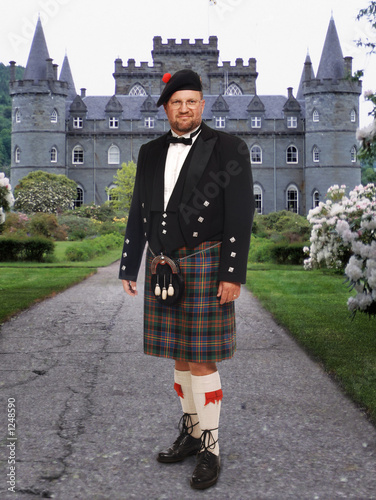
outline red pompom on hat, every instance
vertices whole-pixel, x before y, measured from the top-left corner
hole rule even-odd
[[[171,76],[170,72],[164,74],[162,80],[166,84],[157,103],[157,106],[161,106],[162,104],[167,103],[171,96],[176,92],[180,90],[191,90],[198,91],[202,92],[202,83],[199,75],[195,72],[189,69],[185,69],[178,71]]]
[[[162,78],[162,80],[164,83],[168,83],[171,78],[171,74],[169,73],[165,73]]]

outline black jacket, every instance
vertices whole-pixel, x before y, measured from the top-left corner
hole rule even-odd
[[[124,247],[121,260],[119,278],[136,281],[146,240],[155,253],[165,249],[166,253],[184,246],[192,248],[205,241],[222,241],[219,280],[244,283],[246,278],[247,261],[254,210],[253,186],[249,150],[245,143],[237,137],[210,128],[203,123],[201,132],[191,149],[182,169],[166,210],[163,209],[164,168],[168,147],[166,134],[142,146],[139,154],[135,185],[124,242]]]

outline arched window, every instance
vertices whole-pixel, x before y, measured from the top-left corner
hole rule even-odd
[[[58,114],[56,109],[54,109],[51,114],[51,123],[57,123],[58,121]]]
[[[15,111],[15,121],[16,123],[20,123],[21,121],[21,113],[19,109],[17,108]]]
[[[314,122],[318,122],[320,121],[320,117],[319,113],[316,109],[314,110],[313,111],[312,117],[313,121]]]
[[[57,161],[58,154],[57,149],[56,147],[52,147],[50,151],[50,159],[51,163],[56,163]]]
[[[133,85],[129,92],[129,95],[136,96],[146,96],[147,94],[144,88],[141,84],[137,83]]]
[[[260,186],[256,184],[254,186],[254,192],[255,206],[257,213],[262,214],[263,203],[262,194],[262,190]]]
[[[286,153],[286,162],[289,163],[298,163],[298,150],[295,145],[291,145],[287,148]]]
[[[15,163],[20,163],[21,157],[21,151],[19,147],[17,146],[14,151],[14,159]]]
[[[225,92],[225,95],[242,95],[243,93],[240,87],[235,83],[231,83],[227,88]]]
[[[286,204],[287,210],[296,213],[298,213],[299,208],[298,203],[298,189],[292,184],[288,186],[286,193]]]
[[[108,150],[108,164],[119,164],[120,162],[120,152],[119,148],[115,145],[111,145],[109,149]]]
[[[82,147],[83,146],[78,145],[74,147],[72,153],[72,163],[75,164],[83,164],[84,162],[84,151]]]
[[[318,206],[320,201],[320,196],[318,191],[316,189],[313,193],[312,198],[312,207],[314,208]]]
[[[113,201],[111,200],[117,199],[117,197],[113,190],[117,187],[115,184],[111,184],[107,190],[106,189],[107,193],[108,201]]]
[[[84,191],[82,187],[81,186],[77,186],[77,197],[75,201],[74,202],[74,207],[76,208],[81,207],[84,203]]]
[[[353,109],[350,114],[350,121],[354,123],[356,122],[356,119],[357,115],[356,110]]]
[[[312,152],[312,156],[313,162],[317,162],[316,163],[320,161],[320,151],[318,147],[316,146],[314,146]]]
[[[261,164],[262,162],[262,150],[260,146],[256,145],[253,145],[251,149],[251,163],[256,163]]]
[[[357,159],[357,150],[355,146],[353,146],[350,151],[350,156],[352,164],[353,163],[355,163]]]

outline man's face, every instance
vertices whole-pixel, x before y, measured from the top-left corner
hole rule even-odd
[[[198,127],[201,123],[205,102],[202,98],[202,94],[198,91],[190,90],[182,90],[174,93],[169,100],[164,106],[165,111],[172,130],[178,135],[182,135],[188,133]]]

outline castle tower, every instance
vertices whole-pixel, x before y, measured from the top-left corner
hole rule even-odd
[[[11,173],[12,185],[16,186],[19,180],[32,171],[41,170],[57,174],[66,174],[66,104],[67,98],[75,94],[74,84],[70,71],[68,59],[64,63],[61,78],[58,80],[58,66],[54,64],[50,58],[40,18],[38,19],[24,75],[22,80],[15,80],[15,62],[11,61],[10,92],[12,100],[12,150]]]
[[[328,188],[335,184],[345,184],[350,190],[360,183],[361,175],[359,164],[356,159],[356,151],[357,147],[355,135],[359,122],[359,96],[361,92],[361,82],[352,80],[352,58],[343,56],[334,20],[331,17],[316,77],[314,75],[310,58],[306,59],[302,81],[302,94],[304,98],[306,122],[305,159],[305,173],[306,211],[317,205],[318,201],[323,201]]]

